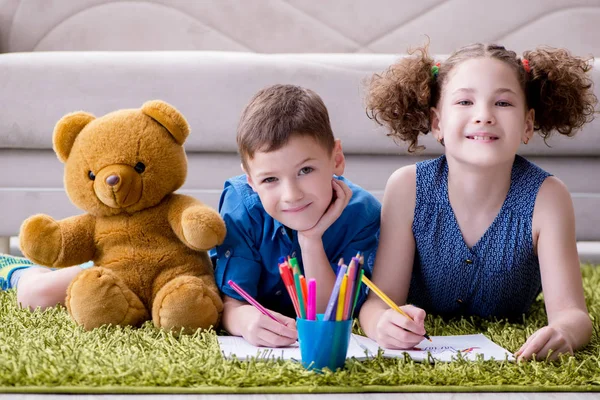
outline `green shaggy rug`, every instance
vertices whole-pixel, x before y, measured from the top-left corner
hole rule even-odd
[[[378,357],[365,361],[348,360],[344,370],[320,374],[304,370],[300,364],[289,361],[247,361],[225,360],[221,356],[214,332],[199,332],[191,336],[177,337],[155,329],[149,322],[140,329],[109,327],[87,332],[74,325],[63,307],[40,312],[30,312],[17,308],[14,291],[0,292],[0,392],[77,393],[308,393],[343,392],[554,391],[600,391],[600,267],[584,266],[582,270],[588,307],[594,326],[594,335],[590,344],[573,357],[565,356],[555,362],[471,362],[460,360],[450,363],[417,363],[407,358],[393,359]],[[426,324],[429,335],[446,335],[482,333],[509,351],[516,351],[529,335],[547,323],[541,296],[521,324],[477,319],[461,319],[445,321],[437,317],[429,317]]]

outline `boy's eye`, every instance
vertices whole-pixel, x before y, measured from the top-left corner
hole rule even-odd
[[[504,101],[500,101],[496,102],[496,104],[497,105],[501,107],[508,107],[512,106],[512,104],[508,102]]]
[[[300,175],[308,174],[314,170],[312,167],[303,167],[299,172]]]
[[[276,181],[278,179],[274,177],[268,177],[264,179],[263,178],[262,183],[271,183]]]
[[[472,105],[473,103],[469,100],[462,100],[457,102],[458,105],[464,105],[462,106]]]

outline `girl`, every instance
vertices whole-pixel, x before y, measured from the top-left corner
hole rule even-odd
[[[526,313],[543,286],[549,325],[532,334],[515,355],[520,359],[545,358],[552,349],[551,359],[587,344],[591,336],[592,328],[584,299],[576,244],[573,206],[568,190],[561,181],[516,154],[521,141],[526,145],[536,131],[546,140],[554,130],[568,137],[592,119],[597,100],[592,91],[592,81],[586,74],[591,68],[589,60],[571,56],[566,50],[543,48],[525,52],[522,58],[501,46],[477,44],[459,49],[441,64],[428,57],[426,45],[372,79],[367,98],[368,115],[390,129],[390,137],[410,143],[410,152],[418,148],[418,135],[430,132],[445,148],[445,155],[397,170],[388,180],[383,201],[380,242],[373,277],[374,282],[398,304],[413,303],[403,307],[414,322],[388,308],[371,294],[358,315],[364,331],[385,348],[408,349],[423,340],[425,311],[442,315],[472,315],[514,318]]]

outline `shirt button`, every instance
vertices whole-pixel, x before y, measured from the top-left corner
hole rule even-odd
[[[294,250],[291,254],[291,257],[294,258],[296,257],[296,253]]]
[[[461,299],[457,299],[457,303],[461,304],[462,305],[463,304],[463,300]]]
[[[278,296],[282,295],[282,291],[280,290],[278,290],[275,294]]]
[[[229,258],[231,254],[231,251],[229,250],[227,250],[224,255],[225,255],[226,258]]]
[[[286,231],[284,227],[283,226],[280,230],[281,234],[285,236],[286,235]]]
[[[464,261],[468,264],[472,264],[474,262],[470,259],[467,259]]]

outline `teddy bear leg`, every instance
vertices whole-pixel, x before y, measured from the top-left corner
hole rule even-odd
[[[70,314],[74,320],[88,330],[107,324],[126,326],[131,325],[137,326],[149,319],[148,312],[136,294],[131,291],[119,277],[110,270],[100,267],[94,267],[80,272],[71,283],[67,291],[66,306]]]
[[[219,294],[208,285],[200,277],[190,276],[178,276],[167,283],[159,290],[153,302],[152,315],[153,322],[156,327],[178,332],[182,329],[186,333],[192,333],[199,328],[203,329],[214,328],[218,325],[223,308],[223,304]]]

